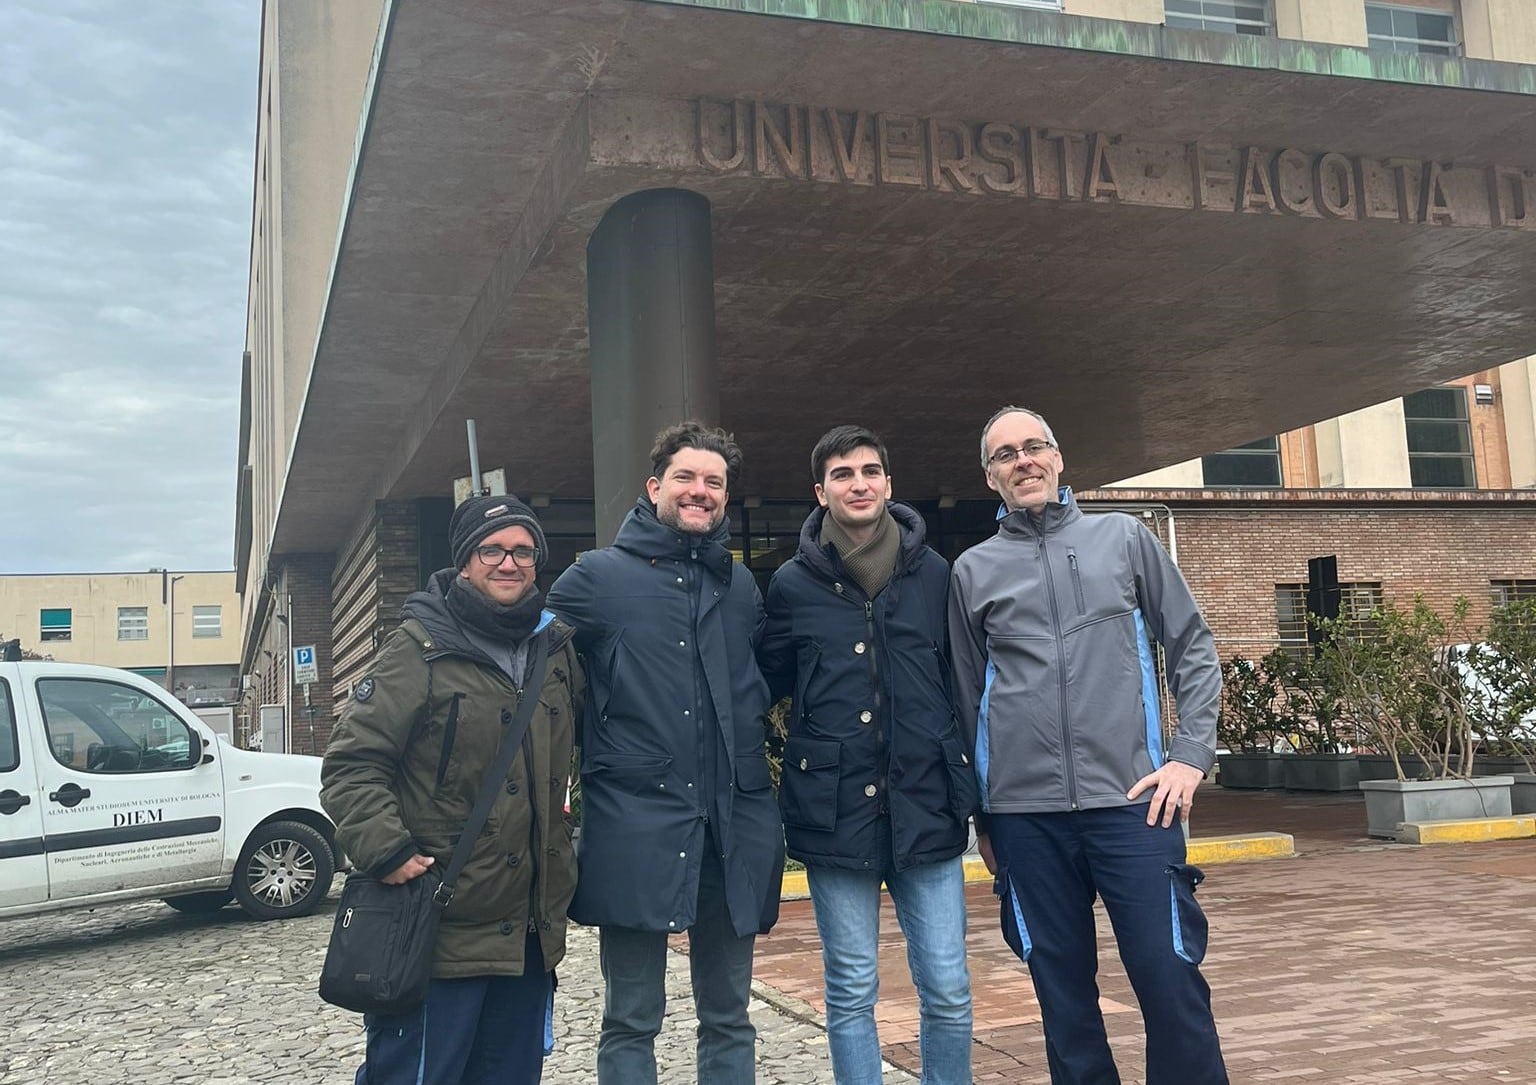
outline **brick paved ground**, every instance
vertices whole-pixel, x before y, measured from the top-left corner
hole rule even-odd
[[[1195,809],[1197,834],[1268,830],[1294,833],[1299,859],[1211,867],[1199,894],[1212,921],[1211,950],[1205,965],[1234,1082],[1536,1082],[1536,841],[1420,848],[1369,841],[1360,798],[1208,791]],[[1047,1083],[1037,1007],[1025,970],[1002,943],[989,886],[970,886],[970,952],[977,1023],[976,1082]],[[759,952],[758,977],[815,1008],[821,1007],[814,926],[808,902],[795,902]],[[915,1071],[917,1064],[915,997],[908,982],[894,916],[888,904],[883,918],[881,1036],[891,1061]],[[1143,1081],[1141,1021],[1101,912],[1101,983],[1107,1027],[1127,1084]]]

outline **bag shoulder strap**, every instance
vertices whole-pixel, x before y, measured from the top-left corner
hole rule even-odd
[[[496,759],[486,772],[476,803],[464,825],[460,838],[434,897],[439,906],[446,907],[453,895],[456,882],[470,855],[514,759],[521,746],[544,682],[547,659],[547,632],[541,631],[532,638],[516,712],[501,740]]]

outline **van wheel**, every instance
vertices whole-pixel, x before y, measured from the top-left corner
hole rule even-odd
[[[222,909],[234,899],[233,891],[217,891],[193,893],[164,899],[164,903],[176,910],[185,914],[196,915],[212,914]]]
[[[259,826],[247,841],[236,866],[232,889],[242,908],[254,918],[262,920],[303,916],[315,911],[329,890],[336,869],[332,850],[320,833],[306,824],[292,821],[277,821]]]

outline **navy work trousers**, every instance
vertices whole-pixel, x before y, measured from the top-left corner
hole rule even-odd
[[[1187,864],[1181,827],[1147,826],[1147,804],[1047,814],[992,814],[991,840],[998,863],[1004,937],[1027,964],[1041,1006],[1052,1085],[1120,1085],[1099,1006],[1097,941],[1093,905],[1096,896],[1103,900],[1125,969],[1142,1010],[1146,1034],[1146,1085],[1224,1085],[1228,1081],[1211,1009],[1210,990],[1198,967],[1206,949],[1207,921],[1193,895],[1202,873]]]
[[[404,1015],[366,1015],[367,1036],[365,1062],[355,1075],[355,1085],[538,1085],[541,1077],[552,983],[550,973],[543,971],[543,956],[537,935],[527,935],[524,975],[432,979],[424,1005]]]

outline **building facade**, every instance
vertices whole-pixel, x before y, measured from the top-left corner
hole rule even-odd
[[[1536,295],[1536,14],[1524,0],[1035,0],[824,5],[807,0],[450,0],[429,7],[386,0],[331,5],[265,0],[236,521],[245,706],[284,705],[291,749],[317,749],[406,595],[446,561],[452,482],[469,473],[463,421],[478,419],[481,463],[542,511],[555,575],[578,551],[606,543],[646,477],[645,450],[659,425],[694,414],[734,429],[749,458],[730,510],[737,550],[763,576],[788,552],[810,500],[807,450],[829,425],[856,419],[888,435],[898,496],[914,502],[949,557],[989,533],[993,508],[975,461],[975,428],[1002,401],[1043,410],[1061,436],[1071,483],[1101,503],[1132,505],[1160,524],[1228,646],[1265,639],[1301,553],[1338,553],[1341,572],[1392,595],[1432,576],[1433,550],[1412,570],[1387,535],[1350,532],[1364,517],[1415,541],[1471,539],[1465,584],[1530,578],[1529,554],[1499,526],[1523,524],[1536,483]],[[288,671],[292,644],[314,645],[321,680],[301,689]],[[1254,544],[1245,568],[1223,540]]]
[[[232,571],[153,570],[140,573],[21,574],[0,576],[0,639],[19,639],[23,649],[58,660],[123,668],[150,677],[193,707],[234,704],[239,698],[240,606]]]

